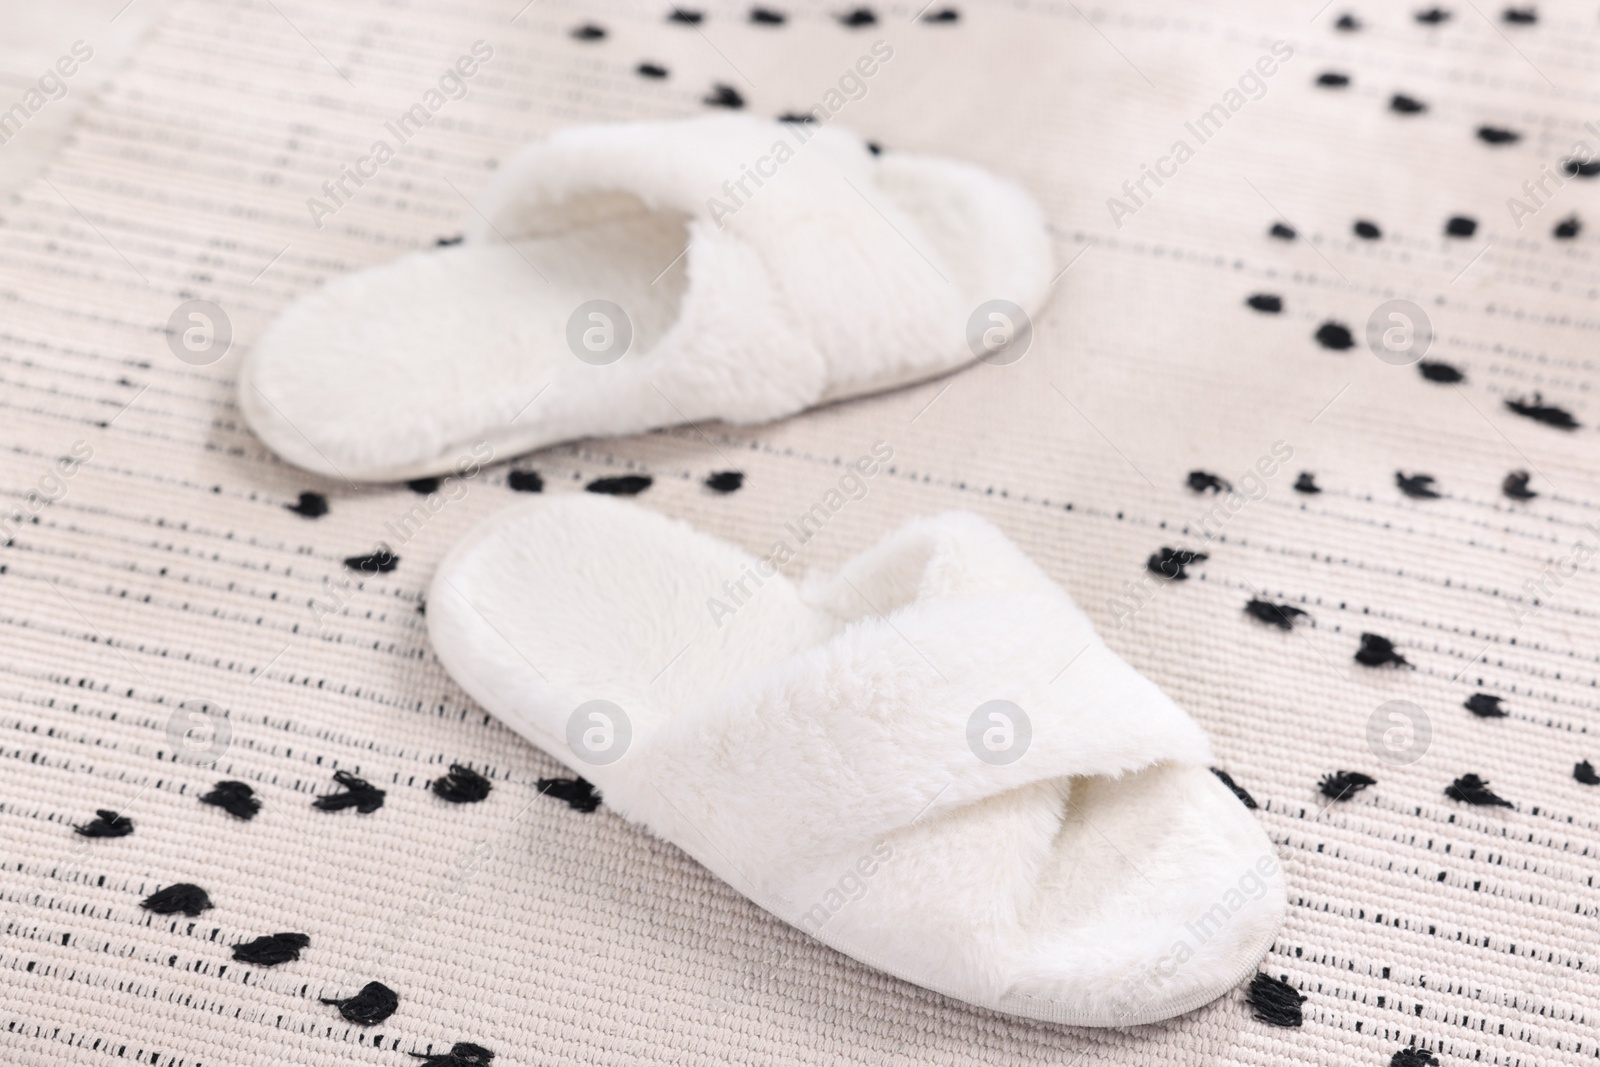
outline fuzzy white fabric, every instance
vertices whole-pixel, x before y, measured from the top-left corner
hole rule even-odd
[[[691,421],[762,422],[821,403],[937,376],[974,359],[966,339],[968,318],[988,299],[1006,299],[1032,312],[1047,291],[1052,256],[1040,211],[1023,189],[969,164],[909,154],[873,155],[859,138],[842,130],[719,115],[683,121],[580,127],[513,154],[480,200],[463,245],[419,253],[335,279],[287,309],[247,356],[240,374],[240,406],[255,432],[285,459],[311,471],[354,479],[389,480],[445,472],[470,445],[487,440],[502,457],[581,437],[625,434]],[[597,367],[576,358],[567,341],[568,318],[591,299],[609,299],[627,313],[635,337],[621,361]]]
[[[988,522],[963,512],[912,522],[834,574],[796,585],[741,550],[629,502],[569,494],[509,508],[474,529],[443,562],[429,593],[429,632],[442,664],[488,710],[599,786],[608,807],[680,846],[761,906],[854,958],[941,993],[1018,1015],[1088,1025],[1129,1025],[1170,1017],[1215,999],[1253,971],[1280,927],[1286,902],[1273,848],[1253,816],[1210,771],[1207,739],[1188,715],[1104,645],[1068,596]],[[1031,721],[1032,739],[1021,758],[1003,767],[978,758],[966,739],[969,715],[996,698],[1015,703]],[[568,744],[569,716],[596,698],[623,709],[632,739],[620,760],[596,766]]]

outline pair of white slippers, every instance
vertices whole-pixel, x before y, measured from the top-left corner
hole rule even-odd
[[[596,785],[609,809],[676,844],[762,907],[848,955],[911,982],[986,1008],[1061,1023],[1117,1027],[1166,1019],[1216,999],[1254,972],[1281,925],[1286,899],[1273,847],[1253,816],[1212,772],[1205,735],[1185,712],[1105,646],[1067,595],[987,521],[958,512],[910,523],[832,574],[794,584],[767,561],[631,503],[571,493],[515,505],[475,527],[442,562],[429,596],[428,629],[441,663],[483,707]],[[573,130],[516,154],[488,190],[466,242],[339,278],[290,308],[254,348],[241,374],[241,406],[260,437],[287,459],[314,472],[354,479],[395,480],[442,472],[471,445],[488,440],[501,457],[580,437],[628,433],[702,418],[750,423],[940,374],[984,354],[967,342],[973,311],[998,298],[1031,311],[1048,287],[1051,256],[1039,210],[1021,189],[964,163],[875,153],[854,136],[733,117]],[[623,359],[588,360],[582,332],[625,323],[633,337]],[[568,344],[573,310],[598,299],[612,306]]]

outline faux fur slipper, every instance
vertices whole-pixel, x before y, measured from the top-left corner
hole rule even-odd
[[[873,154],[861,139],[838,128],[720,115],[682,121],[581,127],[561,132],[508,158],[472,213],[464,241],[335,278],[286,309],[246,355],[240,375],[240,408],[260,438],[288,461],[320,474],[362,480],[399,480],[446,472],[474,445],[486,441],[501,458],[575,438],[629,433],[700,420],[753,423],[941,374],[979,357],[1002,363],[1048,288],[1052,257],[1040,210],[1023,189],[970,164],[906,153]]]
[[[916,984],[989,1009],[1063,1023],[1116,1027],[1157,1021],[1206,1004],[1252,974],[1276,936],[1286,904],[1275,850],[1253,815],[1209,769],[1208,741],[1192,718],[1105,646],[1067,595],[987,521],[957,512],[909,524],[835,573],[795,585],[764,560],[634,504],[585,494],[564,494],[509,508],[473,529],[443,562],[429,592],[428,628],[439,659],[468,693],[504,722],[596,785],[606,807],[679,846],[761,907],[858,960]]]

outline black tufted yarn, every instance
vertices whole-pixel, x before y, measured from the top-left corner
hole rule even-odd
[[[1292,488],[1297,492],[1305,494],[1317,494],[1322,491],[1315,481],[1315,475],[1311,472],[1300,472]]]
[[[491,791],[492,785],[488,779],[468,766],[452,763],[447,775],[431,782],[429,786],[435,795],[450,803],[476,803],[485,799]]]
[[[405,483],[407,488],[416,494],[426,496],[438,491],[442,480],[438,477],[424,477],[410,480]]]
[[[1372,633],[1361,633],[1360,638],[1360,647],[1354,655],[1356,661],[1370,667],[1393,666],[1410,666],[1409,662],[1396,649],[1392,642],[1388,638]]]
[[[928,13],[922,17],[921,21],[936,24],[950,24],[959,21],[960,15],[958,10],[951,8],[945,8],[938,11]]]
[[[1507,7],[1502,14],[1502,20],[1508,24],[1519,25],[1530,25],[1537,22],[1538,18],[1536,9],[1532,7],[1520,8]]]
[[[610,495],[632,496],[642,492],[653,484],[653,477],[645,475],[629,475],[596,479],[584,487],[589,492]]]
[[[668,16],[668,21],[680,24],[693,26],[698,25],[703,21],[703,13],[697,10],[685,9],[674,6]]]
[[[1241,802],[1247,809],[1257,810],[1259,805],[1249,793],[1235,782],[1228,773],[1213,766],[1210,770]]]
[[[1470,237],[1474,235],[1478,225],[1475,219],[1465,216],[1458,215],[1450,218],[1447,222],[1445,230],[1446,235],[1453,237]]]
[[[1342,324],[1329,321],[1324,323],[1319,327],[1314,336],[1316,341],[1325,348],[1337,351],[1349,350],[1354,344],[1354,339],[1349,329]]]
[[[1273,314],[1281,312],[1283,308],[1283,301],[1279,295],[1264,294],[1255,294],[1247,298],[1246,305],[1259,312]]]
[[[1396,486],[1408,497],[1418,499],[1438,499],[1442,495],[1434,488],[1435,478],[1431,475],[1425,474],[1407,475],[1402,472],[1397,471],[1395,475]]]
[[[410,1053],[413,1057],[425,1061],[418,1067],[486,1067],[495,1057],[495,1053],[481,1046],[467,1042],[458,1042],[453,1045],[449,1052],[441,1054],[424,1054]]]
[[[1193,470],[1188,473],[1186,481],[1187,487],[1198,493],[1203,493],[1208,491],[1219,494],[1229,491],[1233,488],[1228,481],[1212,473],[1201,470]]]
[[[545,486],[542,477],[537,471],[529,471],[511,470],[507,476],[507,484],[511,491],[541,493]]]
[[[399,562],[399,557],[387,550],[380,550],[367,555],[346,557],[343,561],[345,567],[369,574],[383,574],[394,570]]]
[[[601,798],[594,790],[594,786],[583,777],[572,779],[538,779],[537,788],[539,793],[565,802],[574,810],[585,813],[592,813],[600,806]]]
[[[1351,83],[1348,75],[1337,72],[1325,72],[1316,78],[1316,84],[1323,87],[1334,88],[1341,88],[1346,87]]]
[[[1577,237],[1581,229],[1581,222],[1575,214],[1561,221],[1554,227],[1552,234],[1555,238],[1565,240]]]
[[[104,809],[97,809],[95,819],[86,824],[73,827],[76,833],[87,838],[116,838],[126,836],[132,833],[134,828],[132,821],[114,810]]]
[[[313,807],[325,811],[338,811],[354,806],[359,814],[367,814],[382,808],[386,794],[384,790],[373,787],[369,782],[345,771],[334,771],[335,782],[342,786],[344,791],[319,797],[313,801]]]
[[[1465,379],[1464,373],[1451,364],[1441,361],[1420,360],[1418,364],[1419,372],[1424,379],[1435,382],[1450,384],[1461,382]]]
[[[1581,784],[1591,786],[1600,785],[1600,777],[1591,763],[1586,759],[1575,764],[1573,772],[1574,779]]]
[[[448,247],[461,244],[464,240],[464,235],[458,234],[453,236],[436,238],[435,247]]]
[[[875,157],[882,155],[883,149],[881,145],[877,142],[871,141],[866,141],[865,146],[871,155]]]
[[[663,79],[668,77],[668,69],[658,64],[647,62],[642,62],[635,67],[636,73],[643,77],[655,79]],[[514,484],[511,488],[516,488]]]
[[[1417,22],[1422,24],[1437,25],[1448,21],[1452,16],[1451,12],[1439,7],[1434,7],[1425,11],[1415,12],[1414,17]]]
[[[722,107],[732,109],[739,109],[744,107],[744,99],[738,91],[732,87],[723,83],[714,83],[711,95],[702,98],[702,102],[708,106]]]
[[[1381,230],[1376,224],[1366,220],[1357,220],[1352,227],[1353,235],[1366,240],[1375,240],[1381,238]]]
[[[847,12],[836,16],[837,21],[842,25],[849,28],[861,28],[877,24],[876,14],[870,8],[859,7]]]
[[[1531,477],[1530,472],[1523,470],[1515,470],[1506,475],[1501,486],[1503,494],[1510,499],[1524,501],[1536,498],[1539,494],[1529,488]]]
[[[1353,796],[1358,792],[1375,784],[1377,780],[1361,772],[1340,770],[1322,777],[1319,783],[1319,788],[1322,795],[1335,802],[1341,802]]]
[[[1439,1060],[1431,1053],[1425,1050],[1412,1047],[1407,1047],[1399,1050],[1392,1055],[1388,1067],[1437,1067]]]
[[[1258,620],[1275,626],[1286,631],[1291,630],[1296,618],[1307,616],[1307,612],[1287,604],[1276,604],[1253,597],[1245,606],[1245,611]]]
[[[300,951],[309,945],[310,939],[307,934],[292,932],[281,932],[262,936],[233,946],[233,959],[247,964],[268,967],[298,960]]]
[[[1398,93],[1393,95],[1390,101],[1390,109],[1396,113],[1410,115],[1424,113],[1427,109],[1427,105],[1407,95]]]
[[[368,983],[355,995],[348,998],[321,998],[322,1003],[336,1006],[341,1016],[349,1022],[363,1026],[377,1025],[393,1015],[398,1006],[398,996],[393,990],[379,982],[373,981]]]
[[[793,124],[814,124],[818,121],[813,114],[790,111],[778,116],[778,121]]]
[[[1569,431],[1577,429],[1581,426],[1568,411],[1560,407],[1543,403],[1541,394],[1534,392],[1532,400],[1508,398],[1504,402],[1506,407],[1515,413],[1535,421],[1560,429]]]
[[[199,797],[199,802],[221,808],[232,816],[247,821],[253,818],[260,810],[261,802],[254,796],[252,787],[241,781],[226,780],[217,782],[210,791]]]
[[[1502,707],[1502,697],[1480,692],[1472,695],[1464,702],[1463,707],[1474,715],[1481,718],[1498,718],[1507,717],[1509,713]]]
[[[1562,168],[1563,172],[1570,177],[1591,178],[1600,175],[1600,160],[1581,160],[1574,158],[1563,161]]]
[[[713,472],[705,481],[705,485],[715,492],[723,494],[735,492],[742,487],[744,476],[743,471],[730,471]]]
[[[1207,554],[1183,549],[1174,549],[1163,545],[1160,551],[1149,556],[1147,560],[1147,570],[1168,579],[1176,581],[1187,580],[1188,576],[1185,568],[1190,565],[1202,562],[1209,558]]]
[[[754,24],[772,26],[784,25],[788,17],[783,13],[775,10],[757,6],[752,8],[749,14],[749,21]]]
[[[574,28],[568,34],[576,40],[587,42],[602,40],[607,36],[607,31],[603,28],[592,23],[587,23]]]
[[[1513,804],[1488,789],[1488,782],[1476,774],[1469,773],[1459,777],[1444,789],[1444,794],[1452,799],[1475,806],[1492,806],[1512,808]]]
[[[1354,32],[1360,30],[1362,26],[1361,22],[1353,15],[1347,13],[1342,15],[1335,21],[1335,29],[1345,32]]]
[[[1486,143],[1492,145],[1505,145],[1515,143],[1521,139],[1521,135],[1513,130],[1488,126],[1480,126],[1477,131],[1477,136]]]
[[[141,902],[141,907],[160,915],[168,915],[180,912],[192,918],[213,907],[207,892],[202,887],[189,883],[177,883],[154,892]]]
[[[1291,227],[1281,222],[1274,222],[1268,231],[1270,236],[1282,240],[1291,241],[1295,239],[1297,235],[1295,230]]]
[[[328,502],[322,494],[310,491],[300,493],[297,503],[284,506],[290,511],[309,519],[315,519],[327,514],[329,510]]]
[[[1258,972],[1252,980],[1245,996],[1257,1020],[1277,1027],[1298,1027],[1302,1025],[1302,1003],[1307,999],[1284,980]]]

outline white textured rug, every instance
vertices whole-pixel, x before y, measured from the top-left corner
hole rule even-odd
[[[690,26],[656,3],[298,1],[174,2],[41,182],[26,187],[0,231],[0,477],[9,543],[0,553],[0,1061],[33,1064],[402,1064],[470,1042],[507,1064],[1391,1063],[1397,1062],[1578,1063],[1596,1059],[1600,788],[1575,779],[1575,764],[1600,760],[1600,600],[1590,555],[1600,539],[1598,179],[1561,175],[1577,138],[1600,150],[1594,11],[1546,5],[1531,26],[1469,2],[1426,24],[1390,4],[1151,4],[1133,8],[959,0],[959,18],[931,23],[901,3],[852,28],[830,7],[787,8],[784,25],[752,25],[743,6],[717,4]],[[433,661],[418,609],[434,563],[463,529],[513,498],[509,470],[538,471],[549,494],[625,473],[654,477],[639,500],[764,553],[878,441],[894,454],[800,549],[796,567],[839,562],[909,515],[966,507],[994,519],[1080,599],[1117,649],[1195,713],[1280,849],[1290,886],[1290,919],[1262,970],[1305,996],[1298,1028],[1260,1020],[1241,990],[1167,1025],[1093,1032],[1016,1021],[971,1009],[871,972],[768,917],[669,846],[536,790],[559,767],[474,708]],[[273,460],[240,424],[231,387],[239,354],[286,302],[334,274],[454,235],[496,161],[524,140],[574,122],[696,113],[721,82],[761,115],[823,107],[888,150],[927,149],[980,161],[1029,185],[1053,218],[1064,275],[1025,359],[754,429],[701,428],[564,448],[487,469],[447,497],[317,482]],[[393,160],[314,220],[311,208],[479,40],[494,53]],[[1391,298],[1427,308],[1440,382],[1368,350],[1368,318]],[[209,366],[179,361],[163,331],[177,306],[194,298],[224,307],[235,343]],[[427,787],[455,762],[482,771],[494,787],[481,803],[448,804]],[[298,959],[269,967],[235,960],[233,946],[282,931],[307,936]],[[365,1028],[322,999],[348,998],[372,981],[395,991],[396,1010]],[[341,770],[386,791],[377,811],[316,809]],[[152,914],[140,901],[175,882],[202,886],[213,906],[194,917]],[[247,783],[263,806],[249,821],[199,801],[221,779]],[[1165,546],[1205,552],[1180,582],[1151,575],[1145,561]],[[342,562],[385,540],[400,558],[392,572],[355,579]],[[830,89],[880,39],[895,53],[872,78]],[[1363,632],[1389,639],[1409,666],[1357,663]],[[1248,615],[1252,598],[1305,610],[1286,631]],[[1318,782],[1340,769],[1377,783],[1333,803]],[[132,823],[126,836],[83,837],[100,808]],[[1192,470],[1229,480],[1238,494],[1190,489]],[[717,495],[703,478],[743,470],[743,489]],[[327,498],[317,519],[287,509],[307,491]],[[1536,498],[1511,500],[1502,482],[1520,469]],[[191,752],[209,710],[225,728]],[[1475,220],[1471,236],[1446,236],[1452,216]]]

